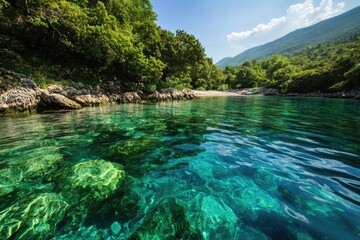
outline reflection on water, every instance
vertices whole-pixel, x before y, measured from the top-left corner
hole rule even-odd
[[[360,239],[360,102],[351,100],[262,97],[217,97],[185,102],[172,102],[146,105],[136,104],[119,105],[108,107],[88,108],[68,113],[0,118],[0,239],[235,239]]]

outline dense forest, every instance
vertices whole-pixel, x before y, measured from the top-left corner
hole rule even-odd
[[[224,79],[222,71],[215,66],[210,58],[206,57],[204,48],[194,36],[180,30],[175,33],[162,29],[155,23],[156,15],[152,8],[150,0],[106,0],[102,1],[92,0],[16,0],[12,1],[0,0],[0,52],[1,56],[0,67],[30,75],[39,84],[46,84],[52,81],[65,81],[69,80],[92,84],[103,82],[114,82],[125,90],[141,89],[147,91],[152,91],[158,88],[170,87],[183,88],[192,88],[206,85],[206,88],[218,88],[213,83]]]
[[[284,93],[293,92],[302,93],[314,91],[333,92],[360,88],[360,38],[353,37],[352,39],[331,44],[318,44],[315,46],[310,46],[305,48],[297,54],[287,57],[280,55],[275,55],[267,59],[260,61],[245,62],[240,66],[229,66],[225,68],[224,73],[226,76],[226,87],[233,88],[243,88],[266,87],[277,89]]]
[[[276,55],[265,60],[246,62],[240,66],[228,67],[223,71],[214,65],[212,59],[207,57],[204,48],[199,41],[192,35],[180,30],[175,33],[160,28],[156,23],[156,15],[149,0],[106,0],[102,1],[92,0],[16,0],[12,1],[0,0],[0,67],[29,75],[41,86],[54,82],[65,84],[71,82],[80,82],[92,85],[104,83],[112,83],[120,86],[123,91],[139,89],[148,92],[168,87],[209,90],[215,89],[222,90],[241,88],[266,87],[276,88],[283,92],[338,91],[360,87],[359,79],[360,73],[360,40],[355,38],[337,43],[309,46],[296,55],[288,57]]]

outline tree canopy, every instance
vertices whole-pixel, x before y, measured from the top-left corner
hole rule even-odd
[[[68,80],[92,84],[105,83],[114,83],[121,86],[122,90],[131,90],[140,89],[148,92],[167,87],[223,90],[250,87],[269,87],[276,88],[284,92],[335,91],[360,87],[359,79],[360,75],[360,39],[355,37],[349,40],[332,44],[318,44],[310,46],[291,56],[275,55],[264,60],[247,62],[239,66],[227,67],[222,71],[214,65],[212,60],[206,56],[204,47],[195,36],[180,30],[174,33],[161,28],[156,23],[156,15],[149,0],[18,0],[0,0],[0,67],[30,75],[39,83],[46,82],[50,79],[56,81]]]
[[[162,87],[184,87],[191,88],[197,80],[190,77],[201,75],[194,72],[203,70],[200,66],[210,65],[211,71],[222,74],[206,56],[204,48],[196,37],[179,29],[176,33],[162,29],[155,23],[156,15],[149,0],[105,0],[101,1],[93,0],[16,0],[12,1],[0,0],[0,52],[6,57],[0,61],[0,66],[14,70],[19,70],[34,76],[36,81],[36,72],[42,71],[42,77],[56,79],[60,78],[76,81],[110,81],[118,83],[125,89],[135,89],[152,90]],[[214,80],[204,78],[205,82]],[[217,76],[221,82],[222,76]],[[203,82],[202,86],[209,85]]]
[[[355,38],[332,44],[318,44],[314,46],[310,46],[297,53],[289,57],[279,55],[275,55],[267,59],[260,61],[245,62],[244,64],[234,67],[226,67],[224,73],[226,76],[226,81],[230,88],[238,88],[269,87],[278,89],[283,92],[296,92],[301,93],[315,91],[332,92],[352,89],[360,87],[360,38]]]

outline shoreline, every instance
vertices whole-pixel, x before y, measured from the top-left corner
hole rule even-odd
[[[317,92],[302,94],[296,93],[280,94],[278,90],[269,88],[249,89],[238,89],[223,91],[208,91],[194,90],[188,91],[184,89],[181,91],[174,88],[161,89],[150,93],[145,93],[141,91],[125,92],[120,91],[120,87],[113,84],[98,86],[88,86],[81,83],[74,84],[75,86],[48,85],[44,88],[38,87],[30,77],[10,71],[6,71],[4,78],[0,82],[0,115],[10,115],[20,113],[42,113],[74,110],[89,106],[96,106],[115,103],[121,104],[124,103],[145,103],[169,101],[180,100],[190,100],[195,98],[210,97],[245,96],[280,96],[303,97],[343,98],[360,100],[360,89],[333,93],[325,93]]]
[[[190,100],[194,98],[194,94],[186,90],[181,91],[174,88],[161,89],[150,93],[145,93],[139,90],[130,92],[120,91],[120,87],[115,85],[94,86],[86,85],[79,83],[75,86],[64,86],[52,84],[41,88],[28,76],[9,71],[7,71],[3,79],[0,79],[0,115],[9,115],[27,113],[43,113],[58,112],[74,110],[89,106],[96,106],[117,103],[117,104],[128,103],[145,103],[180,100]]]
[[[195,97],[200,97],[217,96],[241,96],[235,92],[219,91],[205,91],[195,90],[191,90],[191,93],[193,93]]]
[[[319,92],[303,93],[294,93],[280,94],[277,90],[273,89],[259,89],[255,90],[243,89],[238,90],[220,91],[206,91],[192,90],[191,93],[193,93],[195,97],[212,97],[235,96],[274,96],[297,97],[309,97],[330,98],[349,99],[360,100],[360,90],[345,91],[332,93],[323,93]]]

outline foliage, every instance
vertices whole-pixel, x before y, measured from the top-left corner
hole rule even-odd
[[[265,60],[257,62],[256,61],[248,62],[236,67],[226,67],[223,72],[226,76],[226,83],[232,88],[236,88],[269,87],[278,89],[283,92],[302,92],[321,91],[326,92],[339,91],[356,88],[360,88],[360,37],[355,40],[344,41],[332,44],[326,44],[324,45],[318,44],[312,47],[307,47],[297,54],[290,57],[275,55]]]
[[[224,69],[225,66],[233,66],[240,65],[247,61],[257,60],[258,61],[268,58],[275,54],[280,54],[288,57],[298,53],[310,45],[316,46],[318,44],[336,43],[337,42],[346,40],[360,34],[360,7],[357,7],[340,15],[328,19],[308,27],[296,30],[274,41],[247,50],[231,58],[226,58],[217,63],[218,66]]]
[[[213,65],[206,57],[204,48],[194,36],[180,30],[175,33],[161,29],[155,22],[156,15],[152,8],[150,0],[100,0],[54,0],[10,1],[0,0],[0,52],[6,53],[5,58],[0,59],[0,66],[13,70],[17,70],[30,75],[38,82],[45,83],[44,79],[81,81],[92,84],[98,82],[112,81],[122,86],[124,90],[131,89],[140,89],[148,91],[163,87],[193,88],[195,82],[197,87],[204,86],[216,88],[222,84],[222,72]],[[194,79],[195,75],[202,75],[202,80]],[[195,73],[202,70],[207,69],[209,73]],[[15,61],[11,55],[18,57]],[[41,70],[43,74],[36,74]]]
[[[270,87],[279,89],[283,92],[334,91],[359,87],[360,67],[360,40],[354,38],[348,41],[329,44],[316,44],[305,48],[293,56],[275,55],[261,61],[248,61],[239,66],[227,67],[223,71],[216,67],[211,59],[206,57],[204,48],[196,37],[179,29],[174,33],[160,28],[155,22],[156,16],[149,0],[39,0],[18,0],[14,1],[0,0],[0,67],[32,76],[38,84],[43,85],[54,82],[81,82],[89,84],[112,82],[122,87],[123,90],[134,90],[139,89],[148,92],[167,87],[204,89],[209,90],[215,89],[224,90],[245,87]]]

